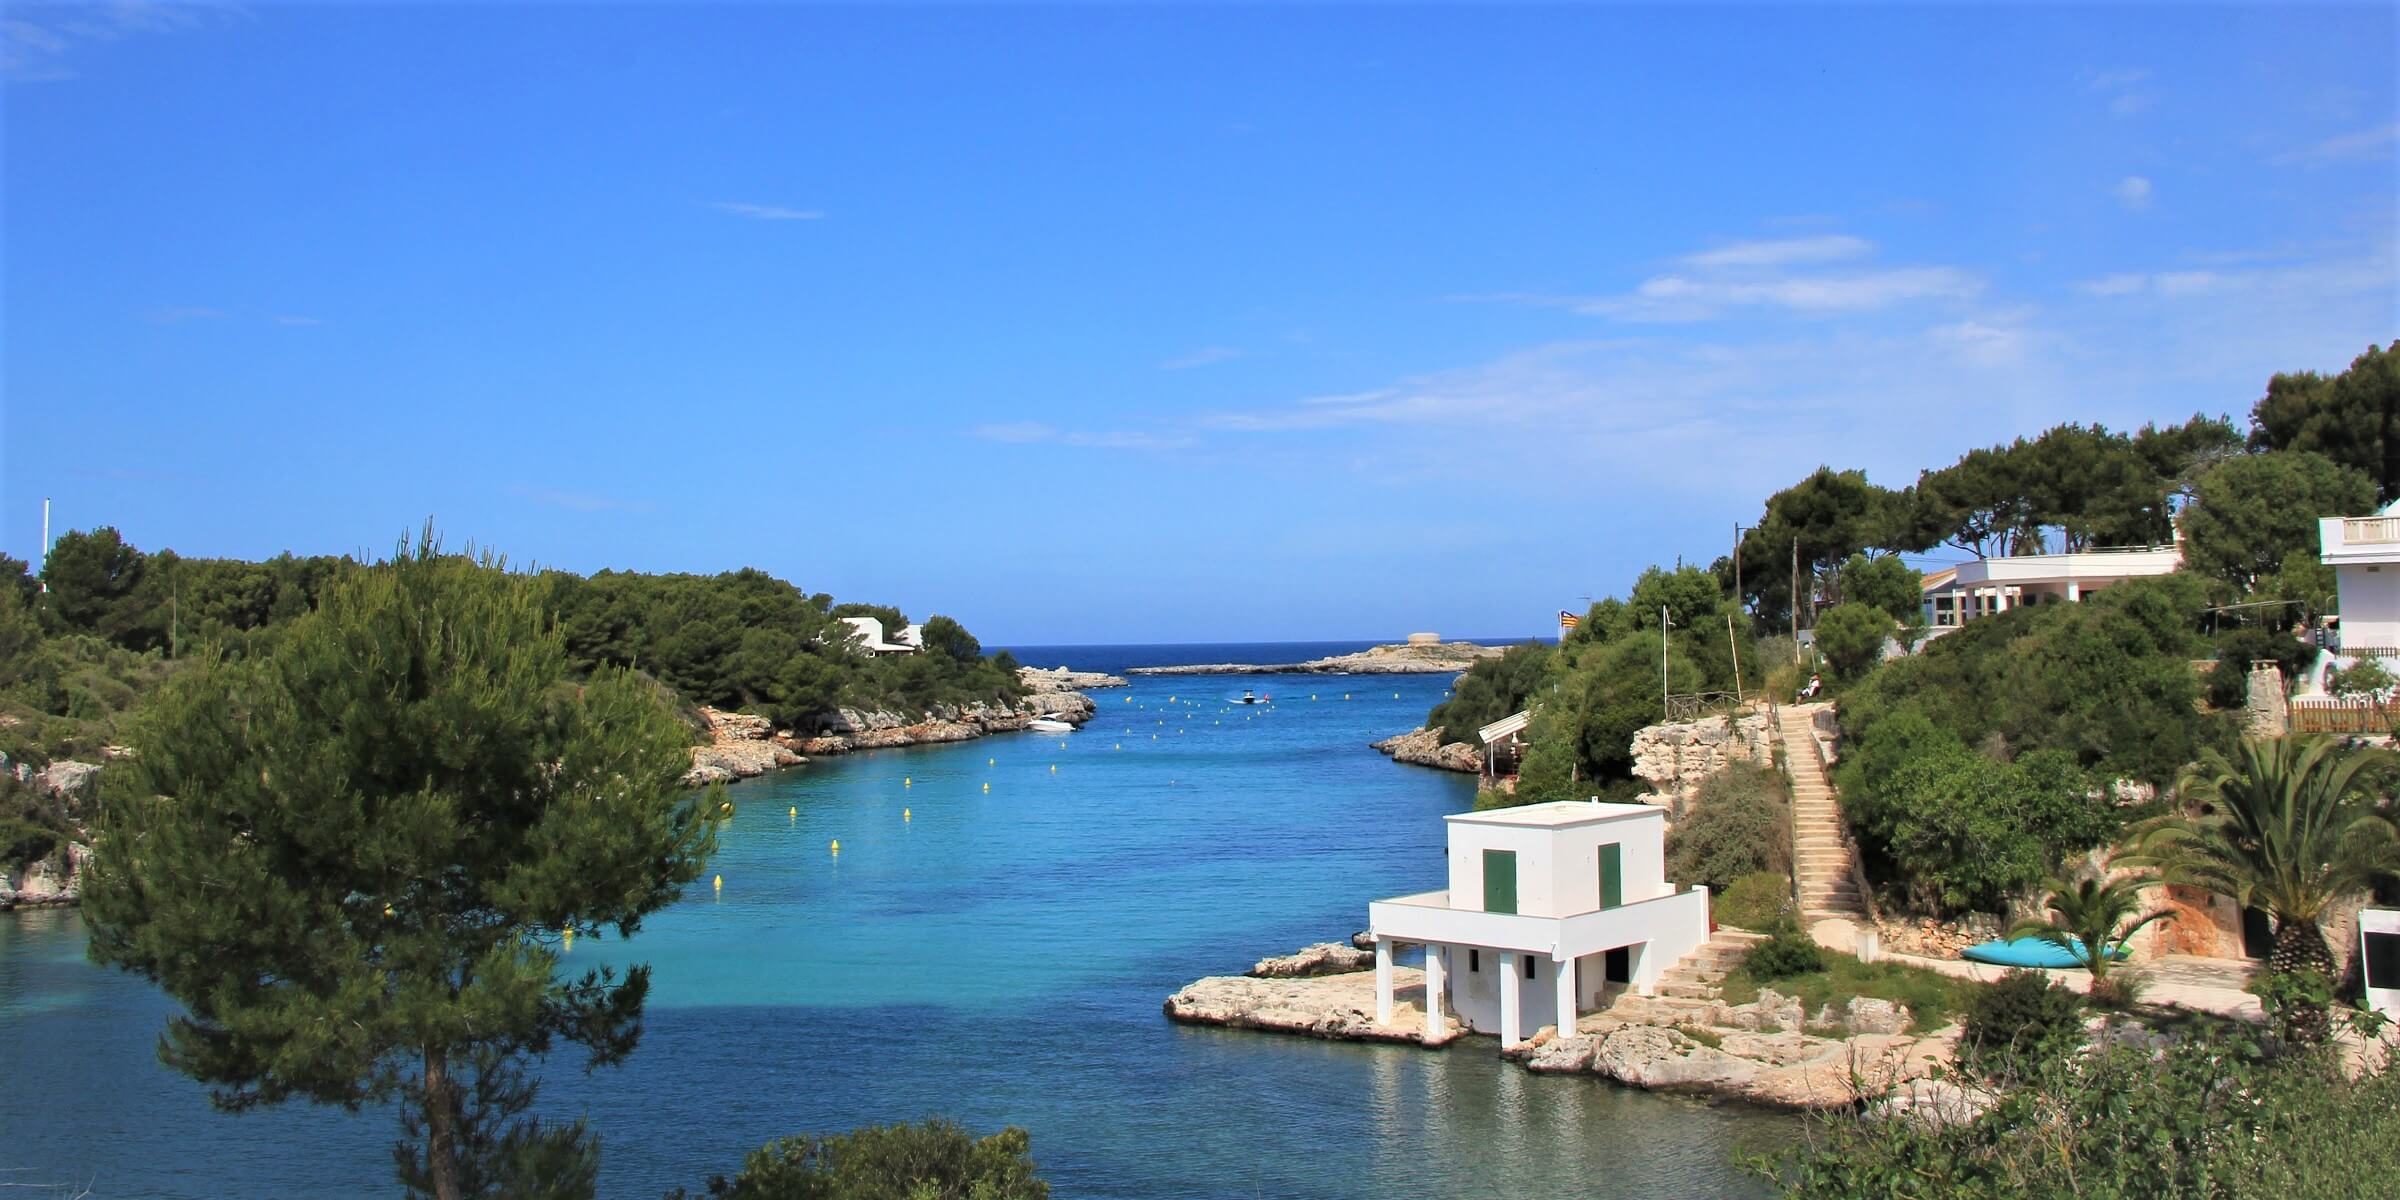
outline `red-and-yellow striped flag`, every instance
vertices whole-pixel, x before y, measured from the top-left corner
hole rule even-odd
[[[1561,610],[1559,614],[1559,623],[1562,630],[1572,630],[1578,628],[1580,624],[1580,617],[1569,611]]]

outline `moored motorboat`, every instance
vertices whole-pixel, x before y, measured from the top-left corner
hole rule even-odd
[[[1038,732],[1049,733],[1066,733],[1075,731],[1075,726],[1067,722],[1051,718],[1037,718],[1027,723],[1027,729]]]

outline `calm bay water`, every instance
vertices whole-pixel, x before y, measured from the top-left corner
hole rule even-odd
[[[854,755],[731,788],[738,810],[707,881],[625,944],[577,943],[569,965],[648,960],[656,970],[646,1038],[628,1065],[587,1078],[570,1056],[552,1061],[542,1107],[548,1116],[587,1115],[604,1139],[603,1194],[645,1198],[735,1167],[744,1152],[778,1135],[943,1114],[977,1130],[1021,1124],[1060,1196],[1110,1197],[1567,1195],[1645,1197],[1761,1195],[1731,1157],[1788,1139],[1791,1119],[1649,1095],[1588,1079],[1537,1078],[1498,1060],[1488,1039],[1433,1052],[1170,1026],[1158,1006],[1181,983],[1362,927],[1367,900],[1440,885],[1443,814],[1470,801],[1471,780],[1389,763],[1363,743],[1411,727],[1441,694],[1448,677],[1275,677],[1167,677],[1097,694],[1102,716],[1074,736],[1007,735],[959,745]],[[81,925],[71,912],[0,915],[0,1181],[75,1184],[103,1197],[338,1196],[391,1193],[389,1113],[349,1115],[294,1106],[235,1117],[211,1112],[200,1089],[155,1064],[155,1037],[173,1005],[144,982],[85,963]],[[1360,645],[1304,647],[1024,648],[1028,664],[1099,669],[1178,661],[1293,661]],[[1267,710],[1228,704],[1246,686],[1276,698]]]

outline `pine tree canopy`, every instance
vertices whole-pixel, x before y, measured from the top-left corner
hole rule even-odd
[[[161,1057],[233,1110],[295,1098],[350,1107],[396,1101],[422,1146],[400,1148],[403,1181],[443,1199],[508,1189],[505,1159],[575,1158],[582,1127],[545,1131],[514,1120],[533,1100],[521,1065],[559,1040],[583,1046],[593,1067],[621,1060],[638,1040],[648,969],[561,976],[556,945],[564,931],[629,933],[700,874],[714,846],[716,800],[681,788],[690,737],[650,683],[607,667],[571,683],[564,641],[545,610],[546,585],[497,562],[442,554],[429,535],[380,566],[344,574],[268,656],[236,658],[206,650],[161,688],[141,715],[137,758],[113,777],[83,898],[93,957],[150,978],[187,1008],[163,1035]]]

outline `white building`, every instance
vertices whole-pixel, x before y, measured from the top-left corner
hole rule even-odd
[[[1936,629],[1960,626],[1970,620],[2022,605],[2050,601],[2076,602],[2088,593],[2129,579],[2170,575],[2181,566],[2180,544],[1982,559],[1926,574],[1922,581],[1926,624]]]
[[[1652,806],[1569,801],[1447,816],[1449,889],[1372,902],[1369,927],[1376,945],[1377,1020],[1388,1024],[1393,1016],[1393,951],[1403,943],[1425,946],[1426,1037],[1443,1037],[1452,1013],[1470,1030],[1497,1034],[1509,1046],[1548,1024],[1572,1031],[1578,1012],[1597,1010],[1609,985],[1621,984],[1650,995],[1663,972],[1711,936],[1706,888],[1678,892],[1663,877],[1664,810]]]
[[[894,639],[887,642],[883,625],[879,619],[868,617],[843,617],[838,619],[851,627],[853,642],[870,655],[912,654],[922,650],[921,625],[911,624],[900,630]]]
[[[2373,516],[2358,518],[2320,518],[2321,561],[2334,569],[2338,587],[2339,653],[2342,658],[2400,655],[2400,500]]]

